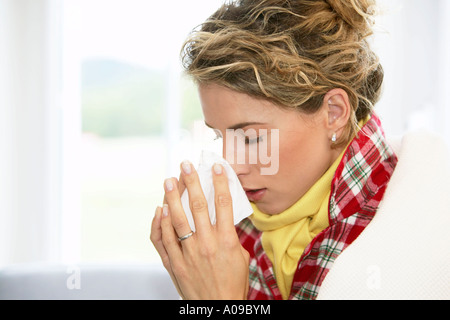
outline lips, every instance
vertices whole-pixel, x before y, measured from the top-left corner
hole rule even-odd
[[[265,194],[267,189],[266,188],[258,189],[248,189],[244,188],[246,194],[248,199],[253,202],[259,201],[263,198]]]

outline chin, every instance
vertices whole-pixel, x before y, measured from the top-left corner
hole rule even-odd
[[[260,203],[255,203],[258,209],[263,213],[269,215],[276,215],[282,212],[288,208],[283,207],[278,204]]]

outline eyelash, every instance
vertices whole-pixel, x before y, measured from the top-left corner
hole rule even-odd
[[[245,144],[250,144],[259,143],[263,141],[263,136],[260,136],[253,139],[248,138],[250,137],[245,137]]]
[[[257,143],[264,141],[264,137],[262,136],[261,136],[251,139],[248,137],[244,137],[246,146],[247,145]],[[215,131],[216,136],[213,140],[215,141],[223,138],[221,134]]]
[[[245,144],[249,145],[250,144],[259,143],[263,141],[263,136],[258,137],[253,139],[251,139],[247,137],[245,137]],[[214,141],[221,139],[222,139],[222,137],[218,135],[214,138]]]

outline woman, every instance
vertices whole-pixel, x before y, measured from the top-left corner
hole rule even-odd
[[[212,167],[215,194],[217,222],[213,227],[208,218],[207,206],[194,167],[188,162],[182,163],[180,179],[171,178],[165,181],[165,205],[157,208],[152,225],[151,239],[181,296],[187,299],[315,299],[326,276],[336,259],[360,234],[374,217],[397,162],[396,155],[386,141],[378,118],[372,110],[379,97],[384,71],[366,39],[371,35],[374,0],[333,0],[321,1],[299,0],[238,0],[223,6],[202,25],[200,30],[193,33],[184,46],[183,61],[187,71],[197,83],[206,124],[215,130],[219,137],[226,139],[226,130],[237,129],[258,134],[244,137],[247,148],[267,142],[274,131],[280,136],[276,147],[279,154],[277,173],[269,175],[261,174],[264,163],[237,162],[233,167],[254,209],[254,213],[235,227],[226,175],[221,165]],[[192,233],[181,206],[180,195],[187,188],[197,231]]]

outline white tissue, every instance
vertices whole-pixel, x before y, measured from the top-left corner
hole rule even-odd
[[[215,153],[210,151],[202,151],[200,163],[197,169],[201,186],[208,204],[208,210],[212,226],[216,223],[214,188],[212,174],[212,168],[215,163],[221,164],[224,168],[228,178],[229,187],[232,199],[233,213],[233,217],[235,225],[253,213],[253,210],[236,174],[227,161]],[[192,214],[189,205],[188,193],[187,189],[183,193],[181,199],[183,208],[192,231],[195,231],[195,226]]]

